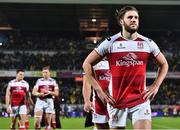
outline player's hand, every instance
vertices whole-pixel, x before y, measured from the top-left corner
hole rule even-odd
[[[44,97],[46,95],[43,93],[39,93],[38,96],[40,97]]]
[[[85,101],[84,107],[84,111],[90,113],[88,112],[93,111],[93,106],[91,101],[87,101],[86,103]]]
[[[159,86],[158,86],[154,84],[153,84],[149,86],[147,86],[147,88],[143,93],[144,97],[143,95],[143,99],[147,100],[150,99],[152,101],[157,93],[159,89]]]
[[[115,106],[115,101],[112,96],[109,96],[111,95],[107,92],[105,92],[101,89],[97,89],[99,90],[96,90],[98,96],[104,104],[108,103],[113,106],[114,104]]]
[[[6,108],[6,112],[9,113],[10,113],[11,110],[9,106]]]

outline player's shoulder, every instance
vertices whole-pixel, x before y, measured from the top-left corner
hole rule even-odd
[[[106,38],[105,41],[111,43],[112,43],[117,40],[117,39],[121,37],[121,33],[120,32],[116,34]]]
[[[27,84],[29,84],[26,80],[22,80],[21,82]]]
[[[39,78],[38,77],[37,82],[41,82],[44,81],[44,78]]]
[[[152,39],[147,37],[140,34],[138,34],[138,37],[144,41],[148,43],[150,43],[154,42]]]
[[[57,81],[53,78],[49,78],[49,81],[51,82],[55,82]]]
[[[17,80],[13,79],[9,81],[8,84],[11,84],[15,82]]]

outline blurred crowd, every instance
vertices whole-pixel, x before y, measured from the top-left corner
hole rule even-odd
[[[0,36],[0,40],[5,42],[0,47],[0,69],[15,69],[19,67],[22,67],[27,70],[38,70],[43,67],[41,66],[50,65],[52,70],[81,70],[82,63],[86,57],[92,49],[88,46],[95,46],[93,43],[82,40],[70,38],[63,38],[56,33],[52,33],[30,32],[25,32],[17,31],[13,32],[3,32],[3,38],[1,38],[1,32]],[[151,32],[143,33],[144,35],[153,39],[158,45],[166,57],[168,61],[169,65],[169,71],[180,71],[180,43],[179,36],[180,38],[180,33],[171,31],[165,32]],[[150,62],[147,67],[147,71],[153,71],[158,68]]]

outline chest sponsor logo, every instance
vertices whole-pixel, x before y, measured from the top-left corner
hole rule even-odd
[[[134,53],[128,53],[128,54],[122,57],[122,59],[116,61],[116,66],[125,66],[129,67],[130,66],[143,65],[143,61],[139,60],[138,61],[138,56]]]

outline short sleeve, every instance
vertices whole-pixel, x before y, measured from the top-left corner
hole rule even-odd
[[[29,83],[27,83],[27,91],[29,91]]]
[[[59,89],[58,85],[56,81],[54,81],[55,90]]]
[[[160,52],[160,50],[156,43],[154,41],[150,40],[150,49],[152,54],[156,57]]]
[[[110,52],[110,48],[111,44],[110,45],[111,42],[106,39],[106,41],[105,39],[102,43],[98,44],[100,45],[96,47],[95,50],[99,55],[103,57],[105,55]]]
[[[38,79],[34,87],[34,88],[38,89],[39,85],[39,81]]]
[[[10,89],[11,85],[11,82],[9,82],[7,88],[8,89]]]

